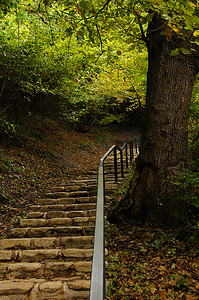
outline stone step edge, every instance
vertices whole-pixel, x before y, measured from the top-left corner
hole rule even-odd
[[[29,220],[30,219],[48,219],[55,218],[59,216],[59,218],[66,217],[67,218],[73,217],[77,217],[81,216],[82,217],[86,217],[95,216],[96,214],[96,209],[92,209],[94,210],[90,210],[84,211],[86,210],[67,211],[58,211],[42,212],[34,212],[30,211],[27,215]]]
[[[91,234],[92,232],[92,236],[94,234],[95,226],[93,225],[84,225],[80,226],[69,226],[41,227],[15,227],[13,228],[11,233],[10,234],[11,237],[16,238],[24,238],[33,237],[37,238],[44,237],[49,237],[70,236],[86,236]]]
[[[63,218],[65,217],[59,218],[54,218],[46,219],[42,218],[42,219],[33,218],[21,219],[19,224],[19,228],[24,227],[39,227],[58,226],[69,226],[88,225],[90,224],[91,225],[96,222],[95,221],[96,217],[94,216],[90,217],[79,217]]]
[[[0,262],[42,262],[45,260],[52,260],[65,261],[65,259],[80,259],[85,260],[92,259],[93,253],[93,248],[86,248],[82,249],[76,248],[67,248],[63,249],[48,249],[16,250],[0,250]]]
[[[64,279],[66,278],[56,279],[52,279],[47,281],[43,279],[38,279],[34,278],[26,280],[5,280],[0,282],[0,296],[8,296],[10,295],[14,298],[9,299],[17,299],[12,296],[15,295],[18,297],[18,295],[31,295],[33,292],[33,296],[37,297],[33,299],[39,299],[39,294],[49,295],[49,294],[53,296],[60,292],[63,293],[66,298],[64,299],[71,299],[67,297],[72,297],[74,291],[80,292],[81,291],[89,291],[90,287],[90,280],[82,279],[77,277],[72,280],[70,278]]]
[[[9,262],[13,261],[20,262],[42,262],[45,260],[52,260],[65,261],[65,259],[77,259],[88,260],[92,259],[93,255],[93,248],[62,248],[58,249],[41,249],[11,250],[0,250],[0,262]],[[108,250],[106,248],[105,250],[105,256],[109,255],[108,254]]]
[[[70,210],[70,211],[81,210],[87,210],[96,209],[96,203],[88,203],[84,204],[80,203],[81,204],[74,204],[60,205],[62,204],[56,205],[32,205],[31,210],[33,212],[37,211],[41,211],[42,208],[42,212],[46,212],[50,211],[48,210],[49,208],[52,212],[53,208],[55,212],[55,210],[61,210],[65,211]]]
[[[1,266],[1,271],[0,276],[1,280],[10,279],[25,279],[33,277],[38,278],[56,278],[60,276],[65,276],[69,278],[74,275],[77,276],[82,276],[85,274],[91,274],[92,261],[81,261],[70,261],[66,262],[48,261],[44,263],[42,262],[27,262],[1,263],[0,268]]]
[[[36,237],[30,238],[18,238],[4,239],[0,240],[0,250],[24,249],[48,249],[60,247],[61,248],[67,247],[68,248],[75,248],[74,245],[79,247],[78,248],[82,247],[84,248],[89,246],[87,245],[92,245],[93,248],[94,241],[94,237],[90,236],[72,236],[70,237],[50,237],[34,238]]]

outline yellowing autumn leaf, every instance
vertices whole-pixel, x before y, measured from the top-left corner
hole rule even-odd
[[[183,35],[183,31],[182,33],[181,29],[180,29],[175,25],[176,24],[170,23],[168,25],[171,29],[172,27],[172,30],[181,35]]]
[[[195,30],[193,34],[194,37],[199,37],[199,30]]]

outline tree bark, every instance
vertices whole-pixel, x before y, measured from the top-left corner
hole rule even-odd
[[[160,34],[164,24],[162,19],[155,15],[153,21],[149,24],[147,37],[148,59],[149,64],[148,69],[146,103],[145,124],[142,135],[140,154],[137,160],[135,174],[126,198],[120,208],[120,213],[124,212],[132,218],[138,218],[148,223],[156,223],[176,224],[186,219],[186,211],[183,199],[176,199],[176,191],[172,182],[172,178],[176,175],[187,165],[188,159],[188,116],[191,97],[194,82],[199,69],[199,58],[198,53],[190,55],[185,55],[181,54],[174,57],[170,55],[171,50],[182,47],[185,42],[176,35],[172,35],[172,40],[168,41],[167,37]]]

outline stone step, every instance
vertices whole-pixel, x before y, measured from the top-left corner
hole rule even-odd
[[[81,217],[89,217],[94,216],[96,215],[96,211],[95,209],[93,210],[84,210],[67,211],[69,212],[63,211],[59,211],[41,212],[32,212],[28,213],[28,217],[31,219],[35,219],[35,218],[39,219],[42,218],[46,219],[57,218],[57,217],[62,218]]]
[[[64,211],[87,210],[91,210],[96,209],[96,203],[81,203],[79,204],[75,204],[63,205],[59,204],[53,205],[33,205],[31,208],[32,212],[40,212],[57,211]]]
[[[70,262],[51,262],[42,262],[44,263],[36,262],[26,262],[4,263],[0,263],[0,280],[11,279],[24,279],[32,277],[37,278],[58,278],[60,277],[69,278],[72,276],[82,276],[86,273],[90,273],[91,269],[92,261]]]
[[[87,175],[90,175],[88,176],[92,175],[96,176],[96,170],[89,170],[91,171],[87,171]]]
[[[83,181],[90,181],[97,180],[98,176],[97,175],[97,171],[95,174],[91,174],[87,175],[89,174],[84,175],[80,175],[82,176],[76,178],[76,180]]]
[[[10,239],[4,239],[0,240],[0,277],[2,281],[0,283],[0,300],[40,300],[89,299],[90,281],[84,278],[90,278],[92,260],[94,239],[97,191],[97,186],[98,168],[95,171],[91,170],[88,174],[82,175],[65,183],[57,187],[51,187],[46,195],[45,199],[38,199],[37,204],[32,206],[27,219],[21,219],[18,228],[13,228]],[[106,200],[109,199],[118,185],[115,181],[114,174],[113,163],[107,160],[107,164],[105,168],[106,189]],[[119,167],[118,170],[118,180],[120,183],[121,177]]]
[[[97,201],[97,191],[92,191],[89,195],[88,197],[84,197],[70,198],[60,198],[54,199],[50,198],[40,199],[38,200],[37,204],[44,205],[48,205],[61,204],[65,205],[70,204],[89,203],[92,203]]]
[[[82,197],[87,197],[89,196],[88,191],[74,191],[72,192],[51,192],[46,194],[46,198],[66,198],[73,197],[71,198]]]
[[[67,249],[44,249],[22,250],[0,250],[0,262],[8,262],[12,263],[17,262],[35,262],[58,261],[64,261],[62,262],[71,261],[77,261],[81,260],[85,261],[92,260],[93,250],[94,249],[86,249],[71,248]]]
[[[45,198],[47,199],[38,199],[37,204],[38,205],[50,205],[61,204],[65,205],[70,204],[75,204],[76,202],[76,198],[59,198],[55,199],[49,198]]]
[[[0,250],[14,250],[37,249],[68,248],[81,248],[79,249],[92,248],[93,246],[94,240],[94,236],[73,236],[69,237],[54,237],[32,238],[19,238],[1,239],[0,242]]]
[[[105,189],[108,190],[115,190],[117,188],[118,184],[116,183],[109,183],[105,182]]]
[[[95,216],[91,216],[93,217],[79,217],[63,218],[65,217],[60,218],[56,217],[58,218],[42,219],[21,219],[19,225],[21,227],[37,227],[56,226],[67,226],[86,225],[94,225],[95,221]]]
[[[32,279],[20,280],[19,279],[15,280],[6,280],[0,282],[0,299],[3,300],[45,300],[49,299],[54,300],[65,300],[63,299],[72,300],[78,299],[85,300],[89,300],[90,280],[81,279],[75,278],[73,280],[69,279],[52,280],[39,279],[33,278]]]
[[[67,198],[63,198],[51,199],[53,198],[38,199],[37,204],[38,205],[52,205],[59,204],[63,205],[72,204],[85,203],[92,202],[96,202],[97,198],[97,191],[90,191],[88,197]]]
[[[33,227],[13,228],[12,232],[11,233],[11,237],[17,238],[36,237],[38,238],[43,237],[49,237],[70,236],[93,236],[95,227],[93,226],[62,226],[52,227],[48,226],[50,227]]]
[[[92,183],[97,182],[97,171],[96,174],[95,178],[93,178],[86,176],[86,179],[85,176],[81,176],[76,178],[77,179],[71,179],[67,180],[67,183],[62,184],[60,184],[64,186],[76,184],[78,185],[81,184],[88,184]]]
[[[80,183],[77,185],[70,185],[72,184],[67,185],[63,185],[55,187],[51,187],[50,190],[52,192],[68,192],[83,191],[85,188],[85,191],[90,190],[96,190],[97,188],[97,183],[96,181],[94,182]]]

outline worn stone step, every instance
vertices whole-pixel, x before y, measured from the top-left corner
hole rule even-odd
[[[84,260],[82,261],[92,260],[93,250],[94,249],[83,249],[73,248],[65,249],[62,248],[58,249],[44,249],[22,250],[0,250],[0,262],[10,262],[14,263],[15,261],[18,262],[37,262],[58,261],[75,261]]]
[[[87,188],[88,191],[93,190],[97,190],[98,186],[97,184],[90,184],[92,185],[88,185]]]
[[[116,183],[112,183],[106,182],[105,185],[105,189],[108,190],[115,190],[118,186],[118,184]]]
[[[41,212],[31,212],[27,214],[28,218],[31,219],[39,219],[43,218],[45,219],[58,218],[63,218],[80,217],[89,217],[94,216],[96,215],[96,211],[95,209],[93,210],[87,210],[81,211],[83,210],[67,211],[69,212],[63,211],[59,211]]]
[[[96,203],[97,201],[97,192],[92,195],[89,194],[89,197],[82,197],[76,198],[76,200],[78,204],[82,203],[82,204],[86,203],[84,204],[89,203]]]
[[[72,236],[70,237],[54,237],[32,238],[19,238],[1,239],[0,242],[0,250],[15,250],[22,249],[20,250],[27,249],[42,249],[63,248],[82,248],[80,249],[88,248],[92,248],[94,240],[93,236]]]
[[[95,178],[85,178],[85,175],[83,178],[83,176],[79,178],[70,180],[67,181],[67,183],[62,185],[64,187],[70,185],[85,185],[92,184],[97,182],[97,174]]]
[[[0,280],[11,279],[25,279],[30,277],[39,278],[49,278],[62,277],[81,276],[86,273],[91,273],[91,269],[92,261],[83,261],[79,262],[43,262],[45,263],[35,262],[32,263],[28,262],[3,263],[0,264]]]
[[[88,193],[89,197],[96,196],[97,196],[97,188],[96,190],[92,190],[88,191]],[[79,197],[79,199],[80,199],[80,198]]]
[[[64,198],[73,197],[71,198],[78,197],[88,197],[89,195],[87,191],[74,191],[70,192],[54,192],[48,193],[46,194],[46,198]]]
[[[55,187],[53,187],[51,188],[51,192],[60,192],[64,191],[64,192],[79,191],[81,187],[81,186],[77,184],[78,185],[74,184],[69,185],[71,184],[68,185]]]
[[[53,205],[33,205],[31,208],[32,211],[35,212],[40,212],[57,211],[64,211],[87,210],[95,209],[96,207],[96,203],[81,203],[77,204],[73,204],[63,205],[59,204]]]
[[[81,191],[85,189],[85,191],[88,190],[95,190],[97,187],[97,182],[95,181],[88,181],[86,182],[79,182],[76,186],[75,184],[77,183],[67,185],[63,185],[55,187],[51,187],[50,190],[51,193],[62,192],[70,192]]]
[[[59,218],[41,219],[21,219],[19,225],[21,227],[37,227],[56,226],[60,226],[58,225],[66,226],[85,225],[93,225],[93,224],[95,221],[95,216],[91,217],[87,217],[77,216],[79,217],[63,218],[65,217]]]
[[[92,175],[96,176],[96,170],[89,170],[91,171],[87,171],[87,175],[90,175],[88,176]]]
[[[95,174],[91,174],[81,175],[80,177],[76,178],[76,180],[87,181],[93,180],[97,180],[98,176],[97,175],[97,171]]]
[[[94,196],[97,196],[97,191],[90,191],[88,197],[84,197],[70,198],[63,198],[51,199],[53,198],[40,199],[37,201],[37,205],[61,205],[76,204],[81,203],[96,202],[97,197]]]
[[[60,217],[60,218],[64,217],[68,218],[79,217],[88,217],[95,216],[96,214],[96,209],[92,210],[82,210],[66,211],[68,212],[62,211],[51,211],[44,214],[43,215],[44,218],[48,218],[47,219]]]
[[[75,204],[76,202],[76,198],[71,198],[73,197],[69,198],[70,197],[66,198],[60,198],[54,199],[50,198],[44,199],[38,199],[37,204],[40,205],[50,205],[61,204],[65,205],[70,204]]]
[[[33,227],[13,228],[13,229],[11,233],[11,237],[19,238],[32,237],[38,237],[36,238],[43,237],[49,237],[70,236],[81,236],[87,235],[89,236],[94,234],[94,226],[60,226],[52,227],[48,226],[50,227]]]
[[[48,280],[32,278],[27,280],[8,280],[0,282],[0,299],[3,300],[45,300],[49,299],[58,300],[62,300],[89,299],[90,280],[78,279],[70,280],[72,279],[58,280]]]

